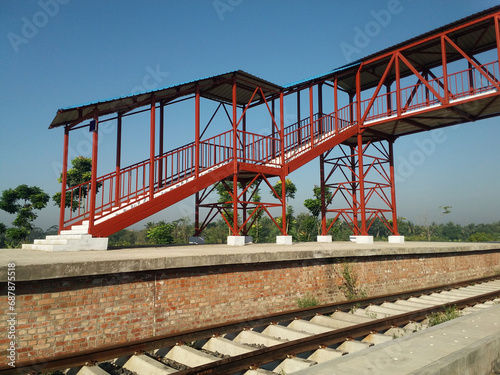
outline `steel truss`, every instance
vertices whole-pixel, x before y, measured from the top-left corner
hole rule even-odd
[[[337,220],[341,219],[347,223],[355,235],[368,235],[368,231],[376,219],[380,219],[393,235],[398,235],[397,226],[394,174],[393,140],[361,143],[362,134],[358,134],[358,144],[340,145],[320,156],[321,193],[322,199],[322,235],[326,235]],[[334,214],[333,220],[327,225],[327,213]],[[333,156],[335,150],[341,155]]]

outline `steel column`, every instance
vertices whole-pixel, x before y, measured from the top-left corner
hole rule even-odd
[[[441,36],[441,42],[442,64],[443,77],[444,99],[444,104],[448,104],[449,102],[449,92],[448,79],[447,66],[446,41],[444,36]]]
[[[282,204],[282,234],[285,235],[287,234],[287,220],[286,216],[287,212],[286,199],[286,173],[285,158],[284,135],[284,99],[283,92],[280,92],[280,137],[281,159],[281,165],[282,197],[281,196]]]
[[[394,160],[394,153],[393,146],[394,142],[393,138],[388,140],[389,148],[389,157],[390,177],[391,191],[392,211],[393,231],[393,235],[399,235],[397,221],[396,200],[395,183]]]
[[[314,148],[314,125],[313,121],[314,117],[313,100],[313,87],[311,84],[309,87],[309,99],[310,119],[310,131],[311,145],[311,149]]]
[[[322,228],[321,232],[323,236],[327,235],[326,226],[326,209],[327,209],[325,189],[325,180],[324,159],[325,159],[324,154],[320,154],[320,176],[321,198],[321,211],[322,223],[321,221]]]
[[[160,188],[163,187],[163,164],[164,160],[162,156],[163,156],[164,150],[164,103],[162,100],[160,103],[160,108],[159,131],[159,155],[160,157],[158,163],[158,184]]]
[[[237,127],[238,123],[237,114],[237,92],[236,77],[233,75],[232,99],[233,119],[233,163],[234,167],[233,176],[233,225],[232,232],[233,236],[237,236],[239,231],[238,228],[238,219],[237,215],[238,201],[238,187],[237,185],[238,181],[237,177],[238,169],[237,137]]]
[[[200,170],[200,91],[198,83],[196,86],[195,103],[195,177],[198,179]]]
[[[69,127],[64,127],[64,148],[63,155],[62,178],[62,184],[60,204],[59,230],[59,234],[64,227],[64,223],[66,200],[66,191],[67,179],[68,159],[69,137]]]
[[[115,194],[115,205],[118,206],[120,205],[121,195],[121,152],[122,130],[122,115],[123,114],[119,113],[117,119],[117,138],[116,145],[117,143],[116,150],[116,163],[115,170],[116,175]]]
[[[155,155],[155,109],[156,111],[155,104],[155,100],[153,96],[151,100],[150,119],[150,158],[149,165],[150,163],[149,178],[149,194],[150,202],[154,197],[154,181],[155,177],[154,174],[155,167],[154,163]]]
[[[97,112],[94,112],[93,120],[95,123],[95,128],[93,132],[92,141],[92,156],[91,179],[90,196],[89,229],[89,234],[91,234],[94,226],[95,216],[96,201],[97,189],[97,168],[98,146],[98,117]]]

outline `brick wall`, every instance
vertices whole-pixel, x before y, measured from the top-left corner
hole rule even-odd
[[[74,352],[237,319],[297,308],[297,298],[309,293],[325,304],[345,299],[338,287],[342,281],[340,276],[343,262],[350,262],[369,296],[419,288],[496,274],[500,269],[500,250],[437,255],[381,256],[321,259],[241,265],[231,265],[117,274],[26,282],[16,284],[17,340],[18,363],[30,359],[41,359],[59,354]],[[0,318],[0,328],[7,333],[7,314]],[[10,340],[1,338],[0,343],[1,352],[5,352]],[[7,307],[7,299],[3,290],[1,305]]]

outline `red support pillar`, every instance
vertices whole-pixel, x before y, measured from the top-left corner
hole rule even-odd
[[[444,97],[444,104],[448,104],[449,102],[449,94],[448,81],[447,66],[446,45],[446,41],[444,36],[441,36],[441,42],[442,64],[443,75]]]
[[[326,191],[325,182],[325,172],[324,167],[325,161],[324,154],[320,154],[320,176],[321,198],[321,211],[322,223],[321,221],[322,228],[321,233],[324,237],[325,236],[327,235],[326,224],[326,211],[327,207],[326,200],[326,196],[325,189]]]
[[[238,122],[237,115],[237,90],[236,77],[233,75],[232,101],[233,117],[233,161],[234,165],[233,178],[233,225],[232,232],[233,236],[237,236],[239,231],[238,230],[238,215],[237,211],[238,197],[238,189],[237,185],[238,179],[237,180],[238,166],[237,137],[237,126]]]
[[[394,155],[393,146],[394,142],[393,138],[388,140],[389,148],[389,161],[390,171],[391,193],[392,209],[393,231],[393,235],[397,236],[399,235],[397,223],[396,199],[395,187],[395,183],[394,160]]]
[[[334,101],[335,121],[335,133],[338,134],[339,132],[339,122],[338,103],[338,86],[337,77],[335,77],[334,82]]]
[[[359,227],[358,216],[359,206],[357,196],[357,184],[359,180],[356,175],[356,156],[355,147],[351,146],[348,148],[350,149],[351,175],[351,192],[353,203],[352,201],[353,223],[353,227],[355,232],[352,234],[356,235],[360,234],[359,231]]]
[[[98,117],[97,112],[94,112],[93,122],[95,122],[92,140],[92,156],[91,177],[90,196],[89,229],[89,234],[91,234],[94,226],[95,216],[96,199],[97,191],[97,168],[98,146]]]
[[[195,106],[195,177],[198,178],[200,170],[200,93],[199,86],[197,83],[196,87]]]
[[[314,117],[313,100],[313,90],[312,86],[313,85],[309,86],[309,97],[310,117],[310,130],[311,146],[311,150],[314,146],[314,126],[313,121]]]
[[[496,16],[494,17],[496,41],[497,49],[497,53],[498,63],[499,75],[500,73],[500,28],[499,21],[500,17]]]
[[[357,140],[358,164],[359,193],[359,203],[361,218],[361,235],[368,235],[367,231],[366,218],[366,202],[364,180],[364,175],[363,152],[362,133],[358,131]]]
[[[64,227],[65,208],[66,202],[66,191],[67,179],[68,159],[69,137],[69,128],[65,126],[64,131],[64,148],[62,172],[62,185],[60,205],[59,229],[59,233]]]
[[[116,162],[115,171],[116,175],[115,192],[115,205],[118,206],[120,205],[121,195],[121,151],[122,129],[122,114],[118,112],[117,123],[117,135],[116,158]]]
[[[300,90],[298,90],[297,93],[297,125],[298,137],[297,137],[299,146],[301,143],[302,145],[302,131],[300,128],[301,115],[300,100]],[[296,140],[292,140],[292,142],[294,141]]]
[[[164,101],[160,102],[160,106],[159,135],[159,154],[160,156],[158,164],[158,181],[159,187],[163,187],[163,163],[164,159],[161,156],[163,155],[164,151]]]
[[[287,236],[287,221],[286,216],[287,212],[286,201],[286,174],[285,155],[284,132],[284,99],[283,92],[280,92],[280,135],[281,161],[281,165],[282,173],[281,171],[282,193],[282,234]]]
[[[150,159],[149,164],[150,162],[149,181],[149,194],[150,202],[154,197],[154,193],[155,167],[154,163],[155,153],[155,100],[153,96],[151,100],[150,119]]]

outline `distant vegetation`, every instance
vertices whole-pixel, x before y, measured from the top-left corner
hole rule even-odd
[[[17,216],[10,227],[0,222],[0,248],[11,247],[20,247],[22,243],[29,243],[38,238],[43,238],[47,235],[57,233],[57,226],[50,227],[46,232],[31,223],[37,218],[37,212],[45,207],[49,200],[49,196],[36,186],[31,187],[21,185],[16,188],[3,191],[0,200],[0,209]],[[404,218],[398,218],[399,234],[409,241],[460,241],[483,242],[500,241],[500,221],[492,224],[469,224],[464,226],[450,222],[443,224],[434,223],[422,225],[416,224]],[[109,247],[171,244],[187,244],[194,233],[194,224],[188,216],[171,222],[161,221],[157,223],[148,222],[143,230],[122,230],[109,237]],[[293,207],[287,201],[295,198],[297,187],[287,178],[286,184],[287,213],[286,217],[287,231],[295,241],[304,242],[315,241],[321,229],[321,189],[317,186],[313,187],[312,196],[302,203],[308,212],[295,215]],[[253,237],[253,243],[274,243],[280,231],[264,211],[256,212],[256,219],[248,234]],[[80,157],[72,160],[72,168],[68,169],[67,187],[70,188],[90,179],[91,159]],[[226,221],[222,217],[206,226],[202,234],[206,243],[225,243],[229,232]],[[232,223],[232,198],[226,189],[232,190],[232,185],[228,183],[224,185],[219,184],[215,186],[219,202],[225,207],[224,212],[228,220]],[[335,241],[347,241],[352,233],[348,223],[337,221],[329,231]],[[379,241],[386,241],[391,232],[380,220],[376,220],[369,229],[369,234]],[[83,188],[82,196],[66,195],[65,206],[75,209],[82,205],[80,201],[88,192]],[[269,192],[275,200],[282,192],[281,181],[278,181]],[[441,206],[440,220],[452,211],[450,206]],[[260,189],[256,187],[251,199],[255,203],[260,202]],[[60,207],[61,193],[55,193],[51,199]],[[328,201],[332,194],[327,187],[325,194]],[[281,225],[282,217],[275,217],[274,220]],[[327,223],[327,228],[331,222],[331,218]],[[58,180],[62,182],[61,175]]]

